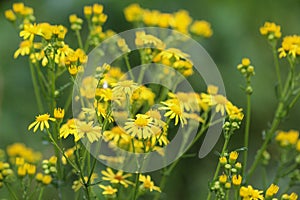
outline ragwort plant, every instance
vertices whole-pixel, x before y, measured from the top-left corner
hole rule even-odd
[[[122,57],[125,67],[106,64],[97,67],[95,75],[84,77],[80,85],[75,78],[84,72],[89,52],[103,41],[115,34],[112,30],[104,30],[103,25],[108,17],[103,11],[103,6],[99,4],[83,7],[84,20],[75,14],[69,16],[70,29],[77,39],[77,45],[68,45],[65,40],[68,30],[65,26],[37,22],[32,8],[26,6],[22,3],[14,3],[11,10],[5,12],[5,17],[15,25],[22,40],[19,47],[14,54],[14,58],[27,55],[39,113],[27,128],[34,133],[38,133],[53,146],[54,154],[46,158],[40,153],[20,143],[13,144],[0,152],[0,190],[7,189],[12,199],[46,199],[45,188],[52,187],[57,189],[57,199],[67,199],[63,192],[66,187],[72,188],[77,199],[138,199],[142,197],[153,199],[161,199],[168,178],[180,160],[191,155],[186,153],[170,165],[163,168],[160,180],[153,181],[150,174],[128,173],[107,167],[99,172],[97,158],[93,157],[81,140],[86,139],[89,143],[106,144],[112,149],[119,148],[129,152],[138,153],[155,152],[164,158],[164,147],[168,145],[174,136],[174,132],[178,127],[199,124],[196,135],[188,149],[181,150],[187,152],[190,147],[197,144],[208,128],[218,123],[223,123],[224,144],[219,156],[215,172],[208,188],[201,188],[201,191],[208,191],[207,199],[278,199],[293,200],[299,197],[292,190],[294,185],[299,184],[300,143],[298,130],[279,131],[281,123],[300,97],[299,76],[296,67],[300,53],[300,36],[286,36],[278,50],[278,44],[281,37],[280,26],[267,22],[260,29],[260,33],[265,36],[273,51],[277,79],[278,105],[270,128],[266,131],[262,146],[259,149],[253,163],[248,164],[248,142],[249,138],[252,88],[251,79],[256,73],[248,58],[244,58],[237,68],[245,78],[245,92],[247,104],[245,117],[241,109],[236,106],[223,95],[218,92],[218,86],[208,85],[206,92],[173,92],[161,86],[148,84],[142,85],[144,77],[142,69],[136,79],[131,72],[130,50],[125,39],[119,38],[116,42],[117,49],[124,53]],[[213,34],[210,24],[203,20],[193,20],[187,11],[181,10],[174,13],[165,13],[155,10],[142,9],[138,4],[133,4],[124,9],[125,19],[136,27],[152,26],[172,29],[199,39],[209,38]],[[176,48],[167,48],[164,40],[144,31],[136,32],[135,42],[137,46],[148,47],[139,49],[137,59],[142,64],[156,63],[165,65],[177,71],[185,78],[194,74],[193,63],[188,54]],[[268,187],[259,189],[251,185],[251,178],[259,165],[267,167],[272,156],[268,152],[268,145],[273,142],[277,143],[280,154],[279,166],[275,176]],[[244,147],[240,149],[229,150],[229,142],[245,118]],[[78,95],[72,100],[79,102],[82,108],[76,117],[71,116],[72,88],[78,89]],[[123,155],[109,156],[99,154],[98,158],[121,165],[125,159]],[[289,64],[287,77],[281,77],[278,58],[287,60]],[[165,69],[161,77],[172,82],[172,71]],[[111,105],[117,105],[128,112],[113,113]],[[115,116],[121,117],[124,121],[124,127],[118,126]],[[85,23],[89,31],[85,37],[82,31]],[[282,179],[288,180],[288,185],[278,186]],[[221,119],[215,120],[214,113],[220,113]],[[173,83],[175,88],[180,84],[180,80]],[[97,85],[96,90],[90,85]],[[123,69],[129,70],[127,75]],[[241,153],[243,158],[238,158]]]

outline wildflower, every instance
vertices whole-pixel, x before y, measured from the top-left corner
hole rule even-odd
[[[98,4],[97,3],[93,5],[93,13],[98,15],[102,13],[103,11],[103,6],[104,5]]]
[[[130,136],[126,133],[124,129],[123,129],[118,126],[113,127],[111,130],[105,131],[103,132],[105,133],[103,133],[105,141],[113,141],[114,143],[118,143],[121,139],[124,140],[126,140],[129,144],[130,140]]]
[[[159,24],[161,20],[162,21],[166,21],[163,19],[162,20],[163,14],[156,10],[151,11],[149,10],[144,10],[143,17],[143,23],[148,26],[155,26]],[[166,20],[167,22],[163,24],[166,24],[166,26],[162,26],[165,28],[169,26],[169,20]],[[161,25],[160,27],[162,27]]]
[[[171,27],[172,27],[180,32],[184,33],[188,33],[188,27],[192,21],[192,19],[189,15],[189,13],[185,10],[180,10],[173,14],[173,16],[171,22],[170,21]]]
[[[164,102],[160,102],[165,106],[160,107],[159,110],[166,110],[166,112],[164,115],[165,117],[169,117],[171,119],[175,119],[175,125],[177,125],[180,120],[181,125],[183,126],[187,124],[187,120],[185,116],[185,114],[183,108],[178,100],[179,99],[172,99]]]
[[[213,31],[212,31],[210,23],[206,22],[208,21],[200,20],[202,21],[194,21],[190,28],[190,31],[195,34],[207,38],[211,37],[213,33]]]
[[[105,172],[105,170],[102,170],[101,172],[103,176],[102,179],[108,181],[113,184],[120,184],[124,186],[126,188],[129,186],[127,185],[132,185],[134,184],[130,181],[126,179],[131,176],[132,176],[131,174],[127,174],[123,175],[123,171],[119,171],[116,173],[115,173],[109,168],[107,168]]]
[[[219,182],[224,184],[225,182],[226,184],[227,179],[227,175],[223,174],[224,175],[219,176]]]
[[[55,108],[54,111],[54,117],[57,119],[62,119],[63,118],[65,113],[64,109],[60,108]]]
[[[117,40],[117,44],[120,49],[123,53],[126,53],[130,51],[130,49],[129,49],[127,44],[126,43],[125,39],[121,38]]]
[[[240,195],[243,199],[244,200],[264,200],[263,194],[262,196],[263,191],[256,190],[250,185],[247,187],[242,186],[240,189]]]
[[[76,121],[76,123],[77,133],[74,133],[78,135],[76,137],[81,139],[82,138],[86,136],[88,139],[90,143],[92,143],[96,141],[98,141],[101,136],[101,127],[97,126],[93,126],[93,121],[88,122],[88,123],[84,121]]]
[[[243,178],[239,175],[233,175],[232,177],[232,181],[233,185],[237,186],[241,185],[242,179]]]
[[[114,84],[113,85],[113,97],[118,97],[123,96],[123,94],[127,95],[128,97],[132,97],[131,96],[134,90],[138,88],[138,87],[137,83],[136,83],[131,80],[126,80],[124,81],[120,81]]]
[[[90,17],[92,14],[92,7],[90,6],[84,6],[84,14],[86,17]]]
[[[36,178],[37,181],[41,182],[43,179],[43,174],[41,173],[37,173],[35,178]]]
[[[104,190],[102,193],[104,195],[114,196],[117,192],[118,190],[117,189],[110,186],[110,185],[107,186],[101,185],[98,186]]]
[[[141,86],[139,87],[135,90],[134,91],[131,97],[131,99],[135,101],[139,101],[140,103],[145,102],[147,102],[150,106],[154,104],[155,95],[151,90],[151,89],[144,86]]]
[[[24,30],[21,31],[19,35],[21,36],[19,37],[23,37],[24,41],[25,40],[29,39],[27,40],[33,41],[35,36],[36,35],[40,35],[41,37],[42,33],[41,28],[39,25],[35,24],[25,24],[24,26]]]
[[[219,158],[219,161],[221,165],[223,165],[227,164],[227,158],[224,156],[223,156]]]
[[[69,20],[71,24],[71,29],[76,31],[81,29],[82,28],[81,24],[82,26],[83,20],[81,18],[77,17],[77,15],[75,14],[73,14],[69,16]]]
[[[23,177],[26,175],[26,170],[25,166],[19,166],[17,172],[18,176]]]
[[[129,121],[125,123],[125,125],[124,129],[133,137],[137,136],[138,138],[143,139],[151,137],[153,134],[153,132],[151,128],[153,126],[152,119],[148,115],[142,114],[137,114],[136,117],[136,119],[129,119]]]
[[[47,175],[43,176],[43,177],[41,181],[43,184],[48,185],[52,182],[52,177],[50,175]]]
[[[239,170],[242,168],[242,164],[239,162],[238,161],[235,165],[235,168]]]
[[[45,126],[47,130],[48,128],[49,130],[50,125],[49,127],[49,121],[48,123],[49,119],[51,121],[55,121],[55,118],[51,118],[49,114],[44,114],[36,116],[36,120],[28,126],[28,130],[32,129],[34,126],[34,130],[33,130],[35,133],[40,126],[40,130],[43,131]]]
[[[21,13],[21,12],[24,8],[25,7],[23,3],[19,2],[20,3],[15,3],[12,5],[13,9],[13,11],[17,13]]]
[[[80,88],[80,92],[81,96],[85,97],[89,99],[93,99],[95,96],[95,90],[98,82],[95,78],[91,76],[89,76],[85,77],[82,81],[81,87]]]
[[[232,163],[233,163],[237,160],[238,156],[238,152],[234,151],[232,152],[230,152],[229,157],[229,162]]]
[[[184,110],[189,112],[190,111],[194,112],[195,111],[199,112],[200,110],[198,99],[196,94],[194,93],[187,93],[179,92],[175,94],[171,93],[167,93],[169,94],[167,95],[173,99],[178,99],[180,103],[183,107]]]
[[[300,55],[300,36],[298,35],[295,35],[291,36],[287,36],[283,38],[282,44],[280,48],[278,49],[280,58],[285,57],[288,55],[290,55],[294,58]]]
[[[149,47],[154,47],[158,49],[164,49],[165,47],[165,43],[164,45],[163,41],[156,37],[150,34],[147,34],[143,31],[138,31],[137,33],[136,31],[136,36],[135,43],[137,47],[144,47],[142,48]]]
[[[29,55],[32,47],[32,42],[29,40],[25,40],[21,42],[19,46],[19,49],[15,51],[17,52],[14,53],[14,58],[16,58],[21,54],[22,56],[27,55]]]
[[[153,181],[151,181],[151,177],[149,175],[145,176],[144,175],[140,175],[139,180],[139,181],[143,183],[141,187],[143,188],[141,189],[145,189],[150,190],[151,193],[154,190],[160,192],[161,192],[161,189],[157,186],[155,186]]]
[[[277,185],[271,184],[267,190],[266,189],[266,194],[265,194],[267,198],[273,197],[278,192],[279,188]]]
[[[299,132],[294,130],[291,130],[287,132],[281,131],[278,132],[275,138],[275,140],[279,142],[280,146],[285,147],[291,145],[296,145],[297,142],[299,137]]]
[[[34,163],[35,163],[40,160],[42,155],[41,154],[40,152],[36,152],[30,148],[26,147],[24,144],[20,143],[15,143],[13,144],[8,146],[7,149],[7,153],[9,157],[14,158],[20,158],[15,160],[16,162],[18,159],[18,163],[21,165],[22,161],[23,162],[23,165],[25,162]],[[24,162],[21,160],[23,160],[24,158]]]
[[[293,192],[294,193],[289,194],[291,195],[285,194],[282,195],[282,200],[297,200],[298,199],[298,195],[297,194]]]
[[[229,119],[233,120],[242,121],[244,117],[244,115],[242,111],[242,108],[239,108],[234,105],[229,101],[226,104],[226,112],[228,115]]]
[[[276,23],[270,22],[265,22],[264,26],[260,27],[260,31],[261,35],[265,35],[270,40],[275,39],[273,38],[277,39],[281,37],[281,30],[280,26],[275,24]]]
[[[73,135],[74,137],[74,141],[76,142],[81,138],[78,136],[77,127],[76,129],[75,119],[70,119],[66,122],[68,123],[63,124],[60,129],[60,138],[67,138],[69,135]]]
[[[13,22],[14,21],[16,20],[16,16],[12,10],[10,9],[11,10],[6,10],[4,14],[5,14],[5,16],[8,20]]]
[[[143,13],[143,9],[137,4],[132,4],[130,5],[124,9],[124,14],[127,21],[131,22],[136,21],[140,21],[142,18]]]

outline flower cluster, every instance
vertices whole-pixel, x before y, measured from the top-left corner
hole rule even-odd
[[[130,4],[124,11],[126,20],[130,22],[134,22],[138,25],[153,26],[164,28],[173,28],[173,29],[186,34],[190,33],[201,36],[207,38],[211,37],[213,33],[211,26],[207,21],[201,20],[195,20],[194,22],[192,18],[186,10],[180,10],[171,14],[172,13],[163,13],[157,10],[153,10],[145,9],[141,8],[139,4]]]

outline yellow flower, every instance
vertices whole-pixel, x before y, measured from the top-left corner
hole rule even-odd
[[[101,136],[101,127],[97,126],[93,126],[93,121],[88,122],[88,123],[84,121],[76,121],[76,123],[77,133],[73,133],[78,135],[74,137],[80,139],[86,136],[88,139],[90,143],[92,143],[96,141],[98,141]]]
[[[95,96],[95,89],[97,85],[98,82],[97,79],[91,76],[89,76],[85,77],[82,81],[82,83],[80,89],[80,94],[84,97],[88,98],[89,99],[93,99]]]
[[[137,83],[136,83],[131,80],[126,80],[124,81],[120,81],[114,84],[113,83],[113,88],[112,90],[113,94],[113,98],[118,97],[126,95],[130,98],[135,89],[139,88],[138,87]]]
[[[242,111],[242,108],[239,108],[234,105],[229,101],[226,104],[226,112],[231,120],[235,120],[242,121],[244,117],[244,115]]]
[[[297,194],[293,192],[294,193],[289,194],[291,195],[285,194],[283,194],[281,199],[284,200],[297,200],[298,199],[298,195]]]
[[[143,31],[137,31],[136,34],[135,43],[137,47],[144,47],[142,48],[149,47],[154,47],[158,49],[164,49],[165,47],[165,45],[163,41],[156,37],[150,34],[147,34]]]
[[[18,3],[15,3],[12,5],[13,9],[13,11],[17,13],[21,13],[22,9],[23,10],[25,6],[24,7],[24,3],[20,3],[22,2]]]
[[[180,122],[182,127],[187,124],[187,120],[182,106],[181,106],[179,101],[177,100],[179,99],[171,99],[164,102],[160,102],[165,106],[160,107],[159,110],[166,110],[166,112],[164,115],[165,117],[169,117],[171,119],[175,119],[175,125],[177,125],[180,120]]]
[[[227,175],[223,174],[224,175],[219,176],[219,182],[224,184],[225,182],[226,184],[227,179]]]
[[[291,130],[287,132],[281,131],[278,132],[275,138],[275,140],[279,142],[280,146],[285,147],[291,145],[296,145],[297,142],[299,137],[299,132],[294,130]]]
[[[287,54],[292,56],[294,58],[300,55],[300,36],[298,35],[294,35],[292,36],[287,36],[283,39],[281,48],[278,49],[279,53],[280,53],[279,56],[280,58],[285,57],[286,57]]]
[[[77,132],[75,121],[75,119],[70,119],[66,122],[68,123],[63,124],[60,129],[60,138],[66,138],[70,135],[73,135],[74,137],[74,141],[76,142],[80,139]]]
[[[263,194],[262,196],[263,191],[255,190],[250,184],[248,187],[244,187],[244,186],[241,187],[239,193],[240,191],[240,196],[241,196],[243,200],[264,200]]]
[[[26,175],[26,169],[24,165],[23,166],[19,166],[17,172],[18,176],[23,177]]]
[[[103,11],[103,5],[99,4],[94,4],[93,6],[93,10],[94,14],[97,14],[98,15],[102,13]]]
[[[234,151],[232,152],[230,152],[229,157],[229,162],[232,163],[233,163],[237,160],[238,156],[238,152]]]
[[[41,36],[42,35],[42,31],[40,25],[34,24],[24,24],[24,30],[21,31],[19,35],[21,36],[19,37],[23,37],[24,41],[25,40],[29,39],[27,40],[33,41],[36,34],[37,35]]]
[[[202,20],[200,21],[194,21],[190,28],[190,31],[195,34],[198,35],[208,38],[212,36],[213,32],[211,28],[210,22],[209,24],[207,21]]]
[[[11,10],[6,10],[5,13],[4,12],[6,18],[10,21],[15,21],[16,20],[16,16],[12,10],[10,9]]]
[[[54,111],[54,117],[57,119],[62,119],[63,118],[65,113],[64,109],[60,108],[55,108]]]
[[[129,134],[133,137],[137,137],[136,136],[140,139],[145,139],[150,137],[154,134],[152,129],[151,128],[153,125],[152,118],[145,114],[137,114],[136,117],[136,119],[129,119],[129,121],[125,123],[125,127],[124,128],[127,132]]]
[[[32,129],[34,126],[34,130],[33,130],[35,133],[40,126],[40,130],[43,131],[45,126],[47,130],[48,128],[49,130],[50,125],[49,127],[49,121],[48,123],[49,119],[51,121],[55,121],[55,118],[51,118],[49,114],[44,114],[36,116],[36,120],[28,126],[28,130]]]
[[[141,21],[142,19],[143,13],[143,9],[137,4],[132,4],[130,5],[124,9],[124,13],[126,20],[130,22],[137,21]]]
[[[139,103],[148,102],[149,107],[150,106],[154,104],[155,95],[151,90],[151,89],[144,86],[141,86],[134,90],[134,91],[131,97],[131,99],[135,101],[139,101]]]
[[[110,195],[114,196],[116,194],[118,190],[117,189],[110,186],[110,185],[107,186],[101,185],[98,186],[104,190],[102,193],[104,195]]]
[[[155,186],[153,181],[151,181],[151,177],[149,175],[145,176],[144,175],[140,175],[139,177],[139,181],[143,183],[142,186],[143,190],[144,189],[150,190],[151,193],[153,190],[160,192],[161,192],[161,189],[157,186]]]
[[[22,158],[24,158],[24,162],[35,163],[40,160],[42,155],[41,154],[40,152],[36,152],[32,150],[32,149],[25,146],[24,144],[20,143],[15,143],[13,144],[8,146],[7,148],[7,152],[8,156],[12,158],[19,157],[18,162],[21,163]]]
[[[84,6],[84,14],[87,18],[88,17],[92,15],[92,7],[90,6]]]
[[[260,27],[260,31],[261,35],[265,35],[271,40],[275,38],[280,38],[281,36],[280,26],[275,24],[276,23],[270,22],[265,22],[264,26],[262,27]]]
[[[192,19],[189,15],[188,11],[184,10],[180,10],[175,13],[174,13],[170,23],[172,27],[180,32],[184,33],[188,33],[188,27],[192,21]]]
[[[22,157],[16,157],[15,165],[16,164],[18,166],[23,165],[25,161],[26,160]]]
[[[221,165],[223,165],[227,164],[227,158],[224,156],[223,156],[219,158],[219,161]]]
[[[277,193],[279,189],[279,187],[277,185],[271,184],[267,190],[266,191],[266,197],[273,197],[276,193],[277,195]]]
[[[52,177],[50,175],[46,175],[44,176],[43,176],[42,180],[41,180],[43,184],[48,185],[52,182]]]
[[[110,183],[115,184],[120,184],[127,188],[129,185],[133,185],[133,183],[131,181],[127,180],[127,178],[132,176],[131,174],[127,174],[123,175],[123,171],[119,171],[116,173],[113,172],[112,169],[108,168],[105,170],[107,171],[103,170],[101,172],[103,176],[102,179],[106,181],[110,181]]]
[[[19,46],[19,49],[15,51],[17,52],[14,53],[14,58],[16,58],[21,54],[22,56],[27,55],[29,55],[32,47],[32,42],[28,40],[25,40],[21,42]]]
[[[233,175],[232,177],[232,181],[233,185],[237,186],[241,185],[242,179],[243,178],[239,175]]]
[[[127,134],[124,129],[123,129],[118,126],[116,126],[111,129],[112,130],[104,131],[103,135],[106,142],[107,141],[112,141],[117,144],[121,139],[127,141],[129,143],[131,138],[130,135]]]
[[[149,10],[144,10],[143,17],[143,23],[148,26],[154,26],[159,25],[157,24],[161,21],[163,21],[162,16],[160,12],[156,10],[151,11]],[[164,26],[165,28],[169,26],[169,22],[167,20],[166,26]]]
[[[41,182],[43,179],[43,174],[41,173],[37,173],[35,178],[36,178],[37,181]]]

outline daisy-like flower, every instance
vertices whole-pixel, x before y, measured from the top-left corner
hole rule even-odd
[[[104,195],[114,196],[117,192],[118,190],[117,189],[112,187],[113,186],[107,185],[109,186],[100,185],[98,186],[104,190],[102,193]]]
[[[124,96],[124,94],[129,96],[130,98],[132,94],[138,87],[137,83],[136,83],[131,80],[126,80],[124,81],[120,81],[114,84],[113,85],[113,91],[112,89],[113,94],[113,98],[116,97]]]
[[[130,135],[128,135],[125,131],[125,130],[118,126],[113,127],[111,130],[107,131],[104,131],[103,136],[104,136],[104,140],[107,141],[113,141],[114,143],[118,143],[120,139],[122,139],[128,142],[129,143],[131,138]]]
[[[49,121],[48,123],[49,119],[51,121],[55,121],[55,118],[51,118],[49,114],[44,114],[36,116],[36,120],[28,126],[28,130],[32,129],[34,126],[34,130],[33,130],[35,133],[40,126],[40,130],[42,131],[45,129],[43,128],[49,129],[50,125],[49,127]]]
[[[68,123],[63,124],[60,129],[60,138],[66,138],[70,135],[73,135],[74,137],[74,141],[77,142],[80,138],[78,136],[77,130],[76,128],[75,119],[70,119],[66,122]]]
[[[160,192],[161,192],[161,189],[157,186],[155,186],[153,181],[151,181],[151,177],[149,175],[145,176],[144,175],[140,175],[139,180],[139,181],[143,183],[142,186],[143,189],[150,190],[151,193],[154,190]]]
[[[158,49],[164,49],[166,45],[158,38],[152,35],[148,34],[147,34],[143,31],[139,31],[141,32],[136,32],[136,35],[135,44],[139,47],[153,46],[157,48]]]
[[[265,194],[267,198],[273,197],[274,195],[278,193],[279,189],[279,186],[273,184],[272,183],[266,191],[266,194]]]
[[[111,168],[107,168],[106,170],[102,170],[101,172],[103,176],[102,179],[106,181],[110,181],[110,183],[115,184],[120,184],[124,186],[126,189],[129,185],[133,185],[133,183],[131,181],[127,180],[127,178],[133,176],[130,174],[123,174],[123,171],[119,171],[116,173],[113,172]]]
[[[243,200],[264,200],[263,193],[262,195],[263,191],[261,191],[254,189],[253,188],[250,184],[248,187],[246,187],[242,186],[240,189],[240,196],[241,196]]]
[[[28,24],[24,24],[24,30],[20,32],[20,37],[23,37],[24,39],[25,40],[30,39],[28,40],[32,41],[34,40],[34,36],[36,35],[40,35],[40,36],[42,35],[42,31],[40,26],[38,25],[40,24],[30,24],[26,23]]]
[[[81,139],[82,138],[86,136],[88,138],[89,142],[94,143],[92,142],[98,141],[101,136],[101,127],[97,126],[93,126],[93,121],[88,122],[88,123],[84,121],[76,121],[77,135],[77,137]]]
[[[139,139],[143,139],[151,137],[153,134],[153,132],[151,128],[153,125],[152,118],[147,115],[143,114],[137,114],[136,117],[136,119],[129,119],[129,121],[125,123],[125,127],[124,128],[127,132],[129,134],[133,137],[137,136]]]
[[[14,58],[16,58],[21,54],[22,56],[27,55],[31,54],[30,53],[31,48],[32,46],[32,42],[29,40],[25,40],[21,42],[19,46],[19,49],[16,50],[14,54]]]
[[[182,106],[181,106],[179,101],[177,100],[179,99],[170,99],[165,102],[160,102],[165,106],[160,107],[159,110],[164,110],[168,111],[164,114],[165,117],[169,117],[171,119],[175,119],[175,125],[177,125],[180,119],[180,121],[182,126],[185,126],[183,125],[187,124],[187,120]]]
[[[280,58],[285,57],[288,55],[292,55],[293,58],[297,57],[295,56],[300,56],[300,36],[298,35],[293,35],[291,36],[287,36],[283,38],[282,45],[278,50],[280,54],[279,55]]]

